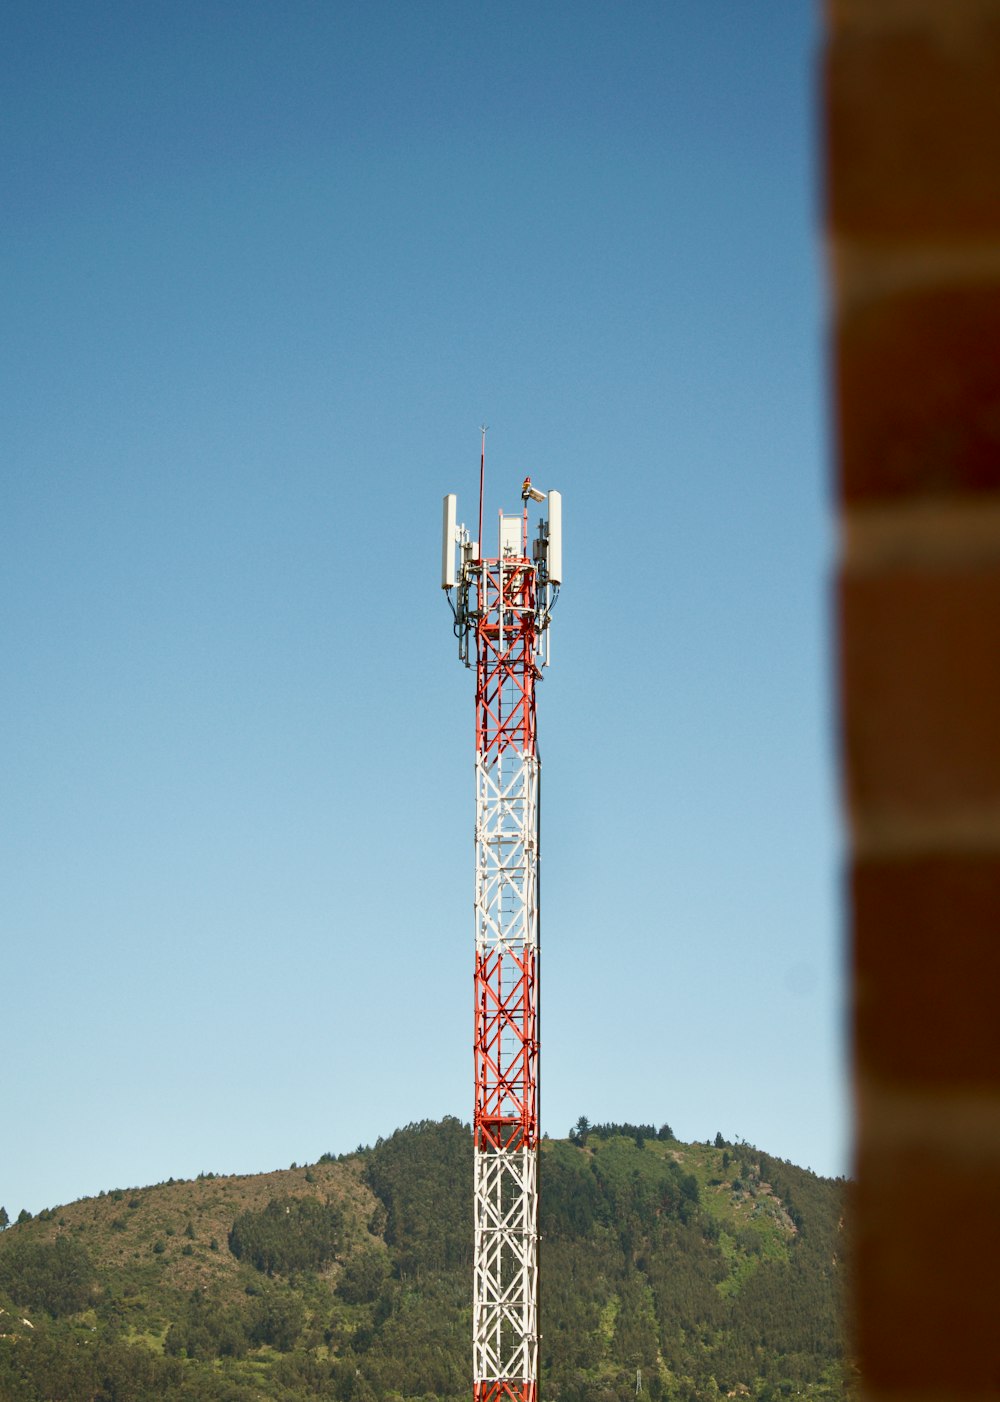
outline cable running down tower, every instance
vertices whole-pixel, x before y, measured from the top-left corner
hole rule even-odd
[[[481,558],[480,545],[457,520],[456,496],[444,497],[442,584],[452,609],[460,659],[476,669],[475,980],[474,1223],[473,1402],[536,1402],[538,1373],[537,1256],[539,1097],[539,915],[538,904],[540,763],[537,744],[535,686],[549,662],[549,623],[562,578],[561,494],[539,492],[526,477],[521,490],[522,509],[515,515],[499,514],[497,557]],[[529,546],[529,506],[545,502],[548,511]],[[481,538],[485,428],[480,481],[479,529]]]

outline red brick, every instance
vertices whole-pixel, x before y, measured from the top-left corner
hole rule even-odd
[[[995,1207],[996,1186],[1000,1179],[1000,1160],[973,1145],[913,1140],[896,1145],[861,1146],[855,1227],[857,1332],[863,1374],[867,1389],[912,1389],[914,1393],[959,1397],[975,1390],[1000,1389],[1000,1353],[996,1334],[997,1262],[1000,1257],[1000,1216]]]
[[[997,993],[1000,983],[1000,855],[957,854],[894,860],[861,861],[851,877],[854,918],[853,966],[855,1055],[862,1071],[880,1079],[911,1083],[916,1079],[937,1089],[981,1089],[1000,1082],[1000,1036],[998,1032]]]
[[[955,809],[962,813],[989,811],[1000,803],[1000,565],[964,571],[903,570],[844,578],[841,588],[842,703],[845,773],[849,802],[858,820],[935,820]]]
[[[917,495],[1000,490],[1000,284],[935,288],[878,299],[842,316],[836,339],[836,366],[843,494],[847,504]]]
[[[984,240],[1000,235],[1000,81],[1000,19],[994,5],[957,22],[953,16],[938,28],[924,16],[877,31],[844,24],[829,44],[826,79],[827,86],[830,225],[834,236],[870,242]],[[948,0],[939,0],[939,9],[947,8]]]

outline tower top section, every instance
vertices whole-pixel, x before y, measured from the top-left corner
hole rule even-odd
[[[520,509],[513,513],[498,512],[496,554],[487,554],[483,539],[482,480],[485,452],[481,464],[479,539],[473,539],[467,527],[458,521],[456,494],[445,495],[443,506],[441,586],[452,610],[460,660],[470,667],[470,638],[476,638],[476,656],[481,658],[484,643],[503,653],[505,638],[511,647],[517,638],[536,666],[535,652],[540,643],[540,665],[549,666],[551,611],[558,596],[563,576],[562,541],[562,495],[557,491],[541,492],[527,476],[522,483]],[[529,519],[536,505],[544,508],[532,529]]]

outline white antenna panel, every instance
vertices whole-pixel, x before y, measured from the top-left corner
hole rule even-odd
[[[555,585],[562,585],[562,509],[561,492],[551,490],[548,494],[548,543],[547,558],[549,582]]]
[[[522,551],[522,520],[520,516],[500,516],[500,553],[502,557],[507,555],[520,556]]]
[[[455,588],[457,582],[456,559],[457,517],[457,495],[449,494],[444,496],[443,507],[442,568],[441,585],[443,589]]]

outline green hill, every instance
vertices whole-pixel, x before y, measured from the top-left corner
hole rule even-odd
[[[472,1145],[468,1127],[448,1119],[411,1125],[353,1155],[248,1178],[212,1176],[108,1193],[43,1212],[0,1233],[0,1399],[4,1402],[119,1402],[331,1398],[346,1402],[411,1398],[467,1401],[470,1394]],[[698,1402],[722,1396],[840,1398],[849,1393],[851,1369],[844,1359],[839,1325],[844,1282],[843,1183],[825,1180],[741,1143],[683,1144],[649,1126],[589,1126],[582,1119],[568,1140],[545,1140],[541,1160],[541,1397],[550,1402],[625,1402],[637,1396]]]

